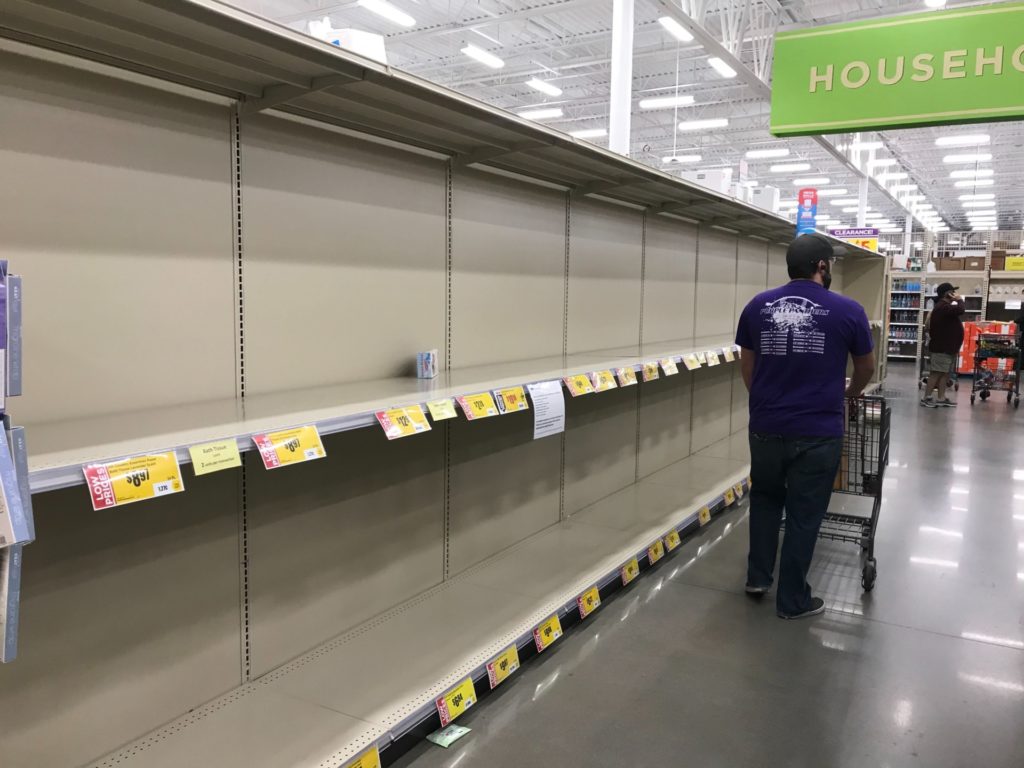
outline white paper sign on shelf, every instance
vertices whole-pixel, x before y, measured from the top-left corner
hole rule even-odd
[[[556,380],[527,384],[530,397],[533,402],[534,420],[534,440],[564,432],[565,428],[565,400],[561,382]]]

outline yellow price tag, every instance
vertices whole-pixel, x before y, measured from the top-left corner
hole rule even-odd
[[[184,486],[176,453],[172,451],[159,454],[137,456],[125,460],[85,466],[83,470],[90,494],[94,511],[98,511],[119,505],[131,503],[183,491]]]
[[[648,562],[653,565],[665,556],[665,549],[663,541],[660,539],[648,547]]]
[[[664,540],[667,550],[671,552],[681,544],[681,539],[678,531],[672,530],[665,536]]]
[[[620,386],[625,387],[637,384],[637,379],[635,370],[631,367],[625,367],[616,369],[616,375]]]
[[[676,375],[678,372],[678,366],[672,358],[667,358],[660,360],[662,370],[666,376]]]
[[[700,526],[702,527],[709,523],[711,519],[711,513],[709,507],[705,506],[699,510],[698,517]]]
[[[584,619],[588,616],[601,605],[601,600],[599,591],[596,585],[577,597],[577,603],[581,619]]]
[[[562,628],[557,614],[555,614],[533,630],[534,639],[538,653],[543,651],[562,636]]]
[[[499,412],[504,413],[521,411],[530,409],[523,386],[516,386],[508,388],[497,390],[494,393]]]
[[[236,439],[228,439],[189,447],[189,452],[192,462],[194,474],[198,476],[230,468],[238,467],[242,464]]]
[[[726,505],[732,505],[735,501],[735,495],[732,489],[727,489],[725,492],[724,497]]]
[[[735,361],[735,355],[731,347],[724,347],[723,350],[723,354],[726,362],[730,363]]]
[[[490,688],[493,689],[518,669],[520,665],[517,648],[514,643],[497,656],[497,657],[486,665]]]
[[[592,383],[594,388],[597,392],[601,392],[616,388],[618,385],[615,376],[611,370],[603,370],[601,371],[596,371],[590,374]]]
[[[432,430],[421,406],[417,405],[396,408],[376,413],[376,418],[386,434],[388,441]]]
[[[683,362],[688,371],[692,371],[701,367],[701,363],[696,354],[691,353],[683,356]]]
[[[571,395],[575,397],[586,394],[593,393],[594,389],[592,382],[587,374],[579,374],[563,378],[563,380]]]
[[[708,350],[705,355],[708,367],[718,366],[720,363],[720,359],[718,353],[714,350]]]
[[[446,726],[471,707],[478,701],[471,676],[467,678],[442,696],[436,699],[435,703],[441,720],[442,727]]]
[[[326,455],[317,428],[313,426],[305,426],[272,433],[254,435],[253,439],[266,469],[272,469],[291,464],[322,458]]]
[[[497,407],[490,392],[483,392],[464,396],[460,396],[456,398],[467,420],[472,420],[490,417],[498,415]]]
[[[639,567],[637,559],[635,557],[621,567],[620,572],[623,586],[627,585],[639,575]]]
[[[429,402],[428,401],[427,405],[431,418],[435,421],[440,421],[455,418],[456,416],[455,404],[452,398],[445,398]]]
[[[381,764],[380,760],[379,751],[376,745],[375,745],[352,761],[346,764],[346,768],[381,768]]]
[[[649,363],[644,363],[642,367],[643,382],[647,382],[659,379],[659,370],[657,362],[651,362]]]
[[[743,487],[742,483],[737,483],[733,488],[733,490],[737,499],[741,499],[744,494]]]

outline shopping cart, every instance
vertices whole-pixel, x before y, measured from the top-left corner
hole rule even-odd
[[[1013,402],[1015,408],[1019,407],[1020,397],[1021,348],[1016,335],[987,333],[983,333],[979,335],[974,357],[974,378],[971,394],[971,404],[974,405],[977,397],[984,401],[988,399],[993,391],[1005,391],[1007,402]]]
[[[846,401],[846,425],[840,470],[836,478],[831,503],[819,532],[819,538],[860,545],[861,551],[862,588],[867,592],[873,589],[877,575],[877,562],[873,552],[881,505],[884,472],[888,462],[890,434],[890,410],[884,398],[877,396],[865,396]]]

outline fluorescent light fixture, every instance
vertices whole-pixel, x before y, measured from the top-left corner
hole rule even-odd
[[[925,525],[926,526],[919,526],[919,531],[923,533],[930,533],[963,540],[964,537],[962,532]]]
[[[845,213],[856,213],[860,210],[859,207],[845,207],[847,208],[842,208],[842,212]]]
[[[962,203],[962,208],[992,208],[996,206],[995,200],[977,200],[975,201],[967,201]]]
[[[592,129],[584,129],[570,132],[570,135],[576,138],[586,139],[599,138],[607,136],[607,130],[602,128],[596,128]]]
[[[745,157],[749,159],[763,159],[785,157],[790,156],[790,150],[787,148],[768,148],[770,149],[750,150],[745,153]]]
[[[908,559],[912,564],[933,565],[941,567],[946,567],[956,569],[959,565],[958,561],[953,561],[933,558],[912,556]]]
[[[532,78],[526,82],[526,85],[542,93],[555,97],[562,95],[563,91],[559,88],[552,84],[537,78]]]
[[[994,180],[990,179],[974,179],[972,180],[963,180],[955,182],[954,187],[959,188],[986,187],[994,186]]]
[[[981,642],[1017,648],[1024,649],[1024,641],[1012,638],[992,636],[985,634],[970,632],[962,632],[961,637],[965,639]]]
[[[675,96],[658,97],[643,99],[639,101],[639,109],[653,109],[670,108],[680,106],[688,106],[694,104],[694,96],[690,95],[679,95]]]
[[[460,50],[465,55],[492,69],[499,69],[504,67],[505,63],[502,59],[472,44],[468,44]]]
[[[986,144],[990,143],[990,136],[986,134],[971,135],[951,136],[941,137],[935,140],[935,146],[940,147],[974,146]]]
[[[950,494],[963,495],[969,495],[969,491],[967,488],[956,486],[952,486],[949,491]]]
[[[901,233],[905,230],[899,227],[887,227],[880,229],[880,232],[887,234],[896,234]]]
[[[948,155],[943,158],[943,162],[947,164],[974,163],[979,162],[990,162],[992,159],[992,155],[988,153],[980,153],[976,154],[958,154]]]
[[[886,173],[880,174],[875,177],[877,181],[881,182],[890,181],[903,180],[909,178],[909,173],[903,172],[895,172],[893,173]]]
[[[854,206],[859,205],[859,200],[851,198],[847,198],[845,199],[831,200],[830,203],[836,206]]]
[[[946,0],[924,0],[924,3],[927,7],[935,9],[942,8],[946,5]]]
[[[971,178],[979,178],[990,177],[994,175],[994,171],[991,169],[976,169],[972,170],[962,170],[952,171],[950,174],[950,178],[958,179]]]
[[[905,195],[902,199],[906,202],[917,202],[921,201],[926,200],[926,196],[919,194]]]
[[[517,113],[522,118],[534,120],[542,120],[562,117],[563,113],[562,109],[557,107],[541,108],[529,110]]]
[[[404,27],[413,27],[416,23],[415,19],[384,0],[358,0],[358,5],[373,13],[394,23]]]
[[[854,143],[849,146],[850,151],[869,151],[883,149],[885,145],[880,141],[867,141],[869,142]]]
[[[811,169],[811,165],[808,163],[784,163],[770,166],[769,170],[773,173],[782,173],[806,171]]]
[[[819,190],[818,193],[819,198],[824,197],[831,197],[844,195],[848,194],[848,190],[844,188],[835,188],[831,189]]]
[[[694,36],[673,18],[666,16],[658,17],[658,21],[665,30],[678,40],[682,42],[693,42]]]
[[[737,76],[737,71],[720,58],[715,56],[707,58],[708,64],[720,74],[724,78],[733,78]]]
[[[989,200],[995,199],[995,193],[979,193],[977,194],[964,194],[959,196],[960,201]]]
[[[888,158],[884,159],[878,159],[869,161],[867,165],[870,168],[886,167],[896,165],[898,165],[898,161],[894,158]]]
[[[803,186],[826,185],[830,183],[830,178],[826,177],[809,177],[805,178],[801,178],[793,180],[793,184],[799,186]]]
[[[690,154],[688,155],[682,155],[666,156],[662,158],[662,162],[666,164],[678,164],[699,162],[702,160],[702,156],[698,154]]]
[[[915,191],[919,188],[917,184],[903,184],[901,185],[896,185],[890,188],[890,191],[895,192],[900,192]]]
[[[702,119],[679,122],[678,127],[678,131],[692,131],[726,127],[730,124],[727,118],[709,118],[707,119]]]

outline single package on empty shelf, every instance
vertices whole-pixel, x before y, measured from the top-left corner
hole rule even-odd
[[[437,364],[438,350],[434,349],[417,353],[417,377],[423,379],[431,379],[436,377],[438,372]]]
[[[25,428],[20,426],[12,426],[10,416],[5,414],[3,420],[14,465],[17,484],[20,496],[27,534],[26,544],[36,539],[29,474],[28,453]]]

